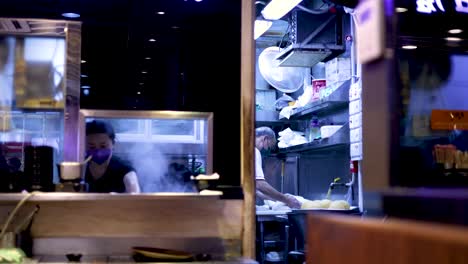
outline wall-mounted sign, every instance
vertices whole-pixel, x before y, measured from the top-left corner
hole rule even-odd
[[[446,9],[442,1],[443,0],[416,0],[416,11],[420,13],[430,14],[433,13],[438,13],[442,12],[442,13],[446,12]],[[464,13],[468,13],[468,0],[450,0],[454,2],[454,8],[455,12]],[[452,5],[449,6],[452,8]],[[447,11],[449,11],[448,8]]]
[[[355,17],[357,26],[356,29],[357,36],[356,38],[358,63],[362,64],[367,63],[382,57],[385,49],[385,40],[384,36],[385,30],[383,1],[379,0],[362,0],[355,10],[356,15]]]
[[[458,110],[432,110],[431,119],[431,129],[436,130],[468,130],[468,111]]]

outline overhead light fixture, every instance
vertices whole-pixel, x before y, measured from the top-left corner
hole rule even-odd
[[[136,93],[139,95],[142,93],[139,91]]]
[[[146,74],[147,72],[146,71],[142,71],[141,73]]]
[[[404,45],[403,44],[402,49],[412,50],[417,49],[417,46],[413,45]]]
[[[71,18],[79,18],[80,16],[81,15],[76,13],[70,12],[65,12],[67,13],[62,13],[63,18],[64,17]]]
[[[84,89],[83,92],[83,94],[87,96],[87,94],[88,96],[90,92],[89,89]]]
[[[81,63],[86,63],[86,60],[81,60]]]
[[[281,18],[289,12],[296,6],[303,1],[301,0],[272,0],[272,1],[268,3],[266,7],[261,12],[264,18],[270,20],[277,20]]]
[[[82,78],[87,78],[89,76],[87,75],[83,74],[79,76]]]
[[[459,34],[463,32],[463,30],[461,29],[450,29],[448,32],[448,33],[453,34]]]
[[[156,13],[159,15],[164,15],[166,13],[162,11],[160,11]]]
[[[147,41],[151,42],[155,42],[156,40],[152,38],[151,38]]]
[[[144,85],[144,83],[142,82],[140,82],[139,85]]]
[[[179,29],[181,27],[177,26],[172,26],[172,29]]]
[[[453,42],[457,42],[462,41],[462,39],[457,37],[446,37],[445,40]]]
[[[271,27],[273,23],[272,21],[262,20],[256,19],[254,25],[254,38],[255,40],[259,38],[261,36]]]
[[[195,2],[201,2],[203,0],[195,0]]]
[[[396,7],[395,10],[397,13],[403,13],[408,11],[408,9],[406,8],[400,7]]]
[[[152,58],[150,57],[145,57],[146,60],[150,60]]]
[[[88,89],[92,88],[88,85],[84,85],[80,87],[83,89]]]

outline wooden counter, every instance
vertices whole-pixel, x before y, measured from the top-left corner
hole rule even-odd
[[[36,206],[40,208],[33,221],[31,232],[34,239],[34,253],[38,255],[60,255],[72,248],[77,248],[84,254],[113,254],[118,253],[127,254],[130,245],[169,247],[174,249],[187,250],[192,250],[230,257],[241,257],[242,216],[243,200],[223,200],[217,195],[181,194],[169,193],[147,194],[93,194],[71,193],[40,193],[31,197],[20,210],[11,225],[13,227]],[[0,221],[4,221],[8,214],[26,194],[0,194]]]
[[[369,219],[346,216],[332,215],[327,216],[309,215],[308,227],[307,256],[307,263],[333,264],[337,263],[360,264],[438,264],[442,263],[461,264],[468,264],[468,228],[458,226],[446,225],[424,222],[393,219]]]

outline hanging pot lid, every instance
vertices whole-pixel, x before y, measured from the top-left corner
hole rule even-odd
[[[280,61],[276,59],[281,52],[281,48],[274,46],[267,48],[260,53],[258,60],[258,65],[260,73],[265,80],[272,86],[276,89],[282,92],[287,93],[292,93],[298,90],[303,86],[306,75],[305,68],[295,67],[282,67],[279,65]]]

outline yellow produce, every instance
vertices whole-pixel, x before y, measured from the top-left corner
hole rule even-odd
[[[301,209],[317,209],[322,208],[319,206],[321,206],[319,202],[318,201],[314,201],[308,200],[306,201],[302,204]]]
[[[335,201],[332,201],[330,205],[329,209],[334,209],[349,210],[350,208],[350,206],[348,202],[344,200],[339,200]]]
[[[321,208],[326,209],[330,207],[331,201],[332,200],[324,199],[319,201],[321,206]]]

